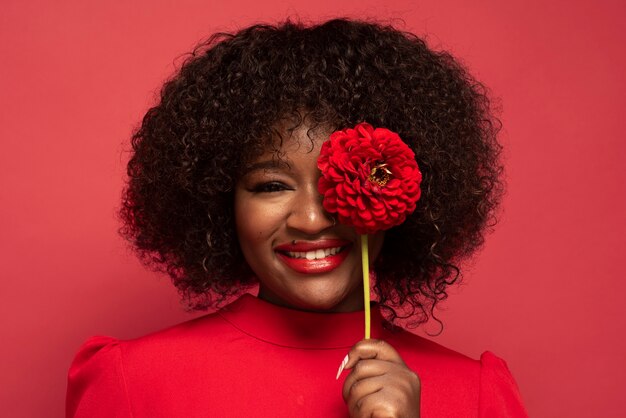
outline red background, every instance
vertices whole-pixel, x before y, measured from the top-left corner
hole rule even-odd
[[[391,1],[369,0],[297,2],[281,1],[131,1],[103,2],[74,0],[57,2],[4,0],[0,8],[0,141],[0,245],[1,279],[0,411],[10,417],[62,416],[67,367],[80,343],[91,334],[107,334],[127,339],[190,318],[181,308],[167,278],[144,270],[116,233],[116,219],[129,135],[153,100],[155,91],[196,41],[217,30],[233,30],[258,21],[275,21],[290,15],[315,20],[337,16],[401,18],[400,27],[427,36],[432,47],[452,50],[501,99],[508,184],[500,225],[465,276],[465,284],[454,292],[440,313],[447,327],[437,341],[474,357],[487,348],[506,358],[518,381],[531,417],[619,417],[626,408],[623,383],[626,379],[626,317],[622,299],[626,293],[620,256],[624,254],[625,170],[626,145],[623,138],[626,104],[624,40],[625,3],[621,1]]]

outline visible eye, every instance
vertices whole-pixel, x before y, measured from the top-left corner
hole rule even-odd
[[[275,181],[271,181],[273,182],[268,182],[260,183],[254,186],[251,191],[255,193],[273,193],[292,189],[283,183]]]

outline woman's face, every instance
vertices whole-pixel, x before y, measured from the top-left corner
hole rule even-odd
[[[331,132],[319,130],[310,132],[311,138],[307,136],[308,125],[303,124],[290,134],[284,131],[280,160],[272,150],[249,164],[248,168],[236,185],[234,206],[237,232],[241,248],[247,262],[260,281],[259,297],[275,304],[303,310],[343,312],[363,309],[360,242],[359,236],[352,227],[336,224],[322,206],[322,196],[318,193],[317,185],[320,174],[317,164],[321,146]],[[370,261],[374,260],[380,252],[384,236],[382,232],[369,236]]]

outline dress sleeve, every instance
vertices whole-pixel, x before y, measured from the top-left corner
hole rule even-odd
[[[481,365],[479,397],[479,418],[498,418],[502,417],[515,418],[528,418],[528,415],[523,405],[519,391],[514,379],[509,370],[506,362],[492,353],[487,351],[482,354],[480,360]]]
[[[128,418],[132,416],[123,370],[121,351],[118,340],[108,337],[92,337],[80,348],[69,369],[66,402],[66,418],[79,418],[83,417],[98,418],[103,417]]]

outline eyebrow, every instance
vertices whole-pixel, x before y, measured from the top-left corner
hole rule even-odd
[[[244,176],[254,171],[261,170],[267,170],[281,168],[290,168],[290,165],[286,162],[281,160],[277,160],[273,159],[274,160],[267,160],[253,163],[249,165],[244,168]]]

